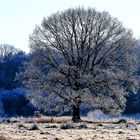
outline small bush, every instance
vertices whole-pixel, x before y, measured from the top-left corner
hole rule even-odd
[[[71,122],[66,122],[68,123],[64,123],[60,126],[61,128],[62,129],[68,129],[75,128],[73,123]]]
[[[116,124],[121,123],[127,123],[127,120],[125,119],[122,119],[118,120],[116,123],[115,121]]]
[[[104,114],[100,109],[97,109],[93,111],[88,113],[87,116],[87,118],[92,119],[90,120],[95,119],[107,119],[112,117],[109,115]]]
[[[88,128],[86,124],[84,123],[83,123],[79,125],[79,129],[84,129]]]
[[[21,123],[22,124],[18,124],[17,127],[20,129],[28,129],[25,125]]]
[[[29,130],[39,130],[39,126],[38,128],[37,124],[33,124]]]
[[[104,124],[101,123],[97,124],[97,126],[104,126],[102,125]]]
[[[54,138],[54,140],[61,140],[58,138]]]
[[[3,122],[6,123],[11,123],[10,119],[3,119]]]
[[[48,125],[46,126],[44,127],[46,128],[59,128],[55,125]]]

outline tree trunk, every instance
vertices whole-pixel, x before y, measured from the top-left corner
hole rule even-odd
[[[80,105],[73,105],[73,114],[72,121],[75,122],[79,122],[80,120]]]

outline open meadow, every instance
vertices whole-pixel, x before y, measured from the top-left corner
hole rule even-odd
[[[41,118],[33,118],[29,119],[22,118],[2,119],[1,118],[0,129],[0,140],[140,140],[140,119],[120,118],[102,119],[98,119],[90,120],[86,118],[82,118],[83,121],[79,123],[72,123],[70,117],[61,117],[49,118],[43,117]]]

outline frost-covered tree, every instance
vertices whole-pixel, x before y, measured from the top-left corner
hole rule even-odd
[[[129,90],[134,91],[136,86],[133,74],[134,68],[134,60],[133,51],[135,48],[135,40],[133,39],[131,31],[126,29],[116,18],[111,17],[109,13],[105,12],[99,12],[93,9],[75,8],[77,9],[69,9],[63,12],[59,12],[43,19],[41,26],[37,26],[30,38],[30,47],[34,55],[25,73],[26,77],[24,83],[29,89],[29,97],[33,103],[40,107],[53,109],[55,105],[58,110],[63,104],[73,108],[73,121],[80,121],[80,106],[85,105],[96,108],[102,108],[106,110],[112,110],[112,112],[121,112],[125,106],[125,100],[124,96]]]
[[[19,86],[19,82],[18,85],[16,81],[15,82],[16,73],[17,73],[24,70],[24,62],[26,61],[27,57],[27,55],[23,52],[20,50],[19,50],[12,46],[8,45],[0,45],[0,88],[7,89],[11,89],[16,87]]]
[[[15,55],[20,52],[20,50],[11,45],[7,44],[0,44],[0,58],[9,57],[13,55]]]
[[[125,111],[124,113],[128,113],[131,114],[129,113],[135,114],[136,113],[140,113],[140,106],[139,108],[140,104],[140,89],[138,89],[138,92],[137,90],[136,94],[132,92],[128,94],[127,99],[127,101]],[[138,80],[137,80],[140,84],[140,48],[139,50],[140,46],[140,40],[138,39],[136,44],[137,46],[136,53],[134,54],[138,56],[137,59],[137,69],[136,73],[137,77]]]
[[[26,96],[26,90],[22,88],[18,88],[10,90],[0,89],[0,117],[5,117],[3,116],[8,117],[17,116],[29,116],[33,115],[35,109],[30,103],[27,99]]]

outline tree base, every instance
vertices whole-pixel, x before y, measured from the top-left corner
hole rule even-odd
[[[75,122],[75,123],[80,121],[81,120],[80,115],[80,106],[78,105],[73,105],[73,116],[72,121]]]
[[[81,118],[78,116],[73,116],[72,121],[75,123],[77,123],[81,121]]]

